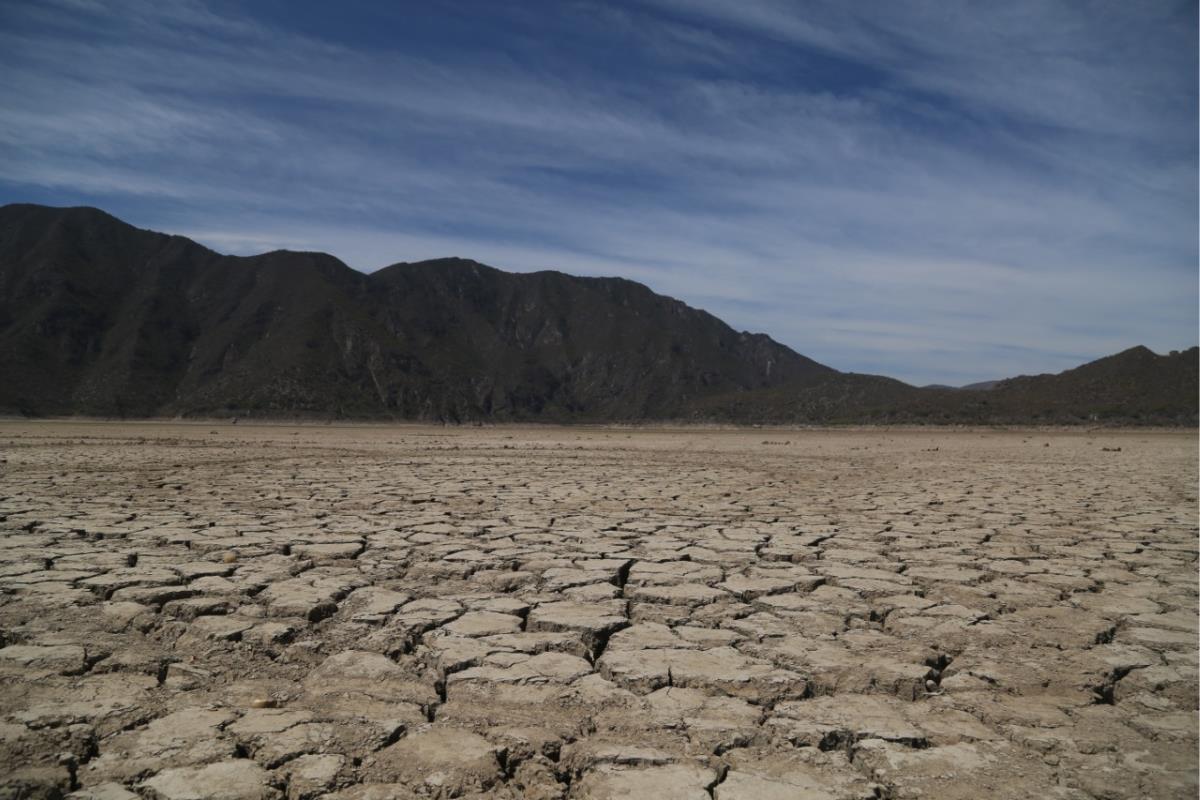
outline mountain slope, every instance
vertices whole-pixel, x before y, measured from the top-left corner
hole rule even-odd
[[[218,254],[185,238],[137,229],[97,209],[9,205],[0,212],[0,413],[138,416],[181,415],[257,415],[452,420],[630,421],[660,419],[776,422],[1077,422],[1097,419],[1196,424],[1197,349],[1163,357],[1139,347],[1060,374],[1012,378],[984,390],[913,387],[890,378],[837,372],[759,334],[739,333],[711,315],[623,278],[580,278],[552,271],[512,275],[462,258],[398,264],[365,276],[326,254],[278,251],[245,258]]]
[[[555,272],[508,274],[470,261],[444,259],[430,262],[393,265],[370,276],[371,287],[381,305],[385,327],[398,338],[415,343],[442,380],[456,382],[482,412],[490,415],[519,416],[526,412],[622,419],[684,415],[693,399],[708,394],[808,382],[838,373],[761,335],[739,334],[714,317],[624,279],[574,277]]]
[[[807,382],[839,374],[761,335],[739,334],[714,317],[623,279],[578,278],[554,272],[511,274],[459,259],[394,265],[367,277],[327,255],[281,251],[247,258],[222,256],[185,239],[137,229],[95,209],[52,209],[25,205],[0,208],[0,370],[14,378],[0,387],[0,408],[28,413],[151,414],[290,413],[441,419],[635,419],[686,416],[695,397]]]
[[[995,405],[1012,418],[1054,420],[1080,416],[1098,420],[1111,419],[1195,422],[1200,349],[1196,347],[1166,355],[1157,355],[1144,346],[1138,346],[1054,375],[1021,376],[996,382],[986,393]]]

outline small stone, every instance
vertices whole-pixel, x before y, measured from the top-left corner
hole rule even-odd
[[[226,552],[222,557],[222,562],[228,564],[234,563],[238,560],[236,554],[232,552]]]
[[[933,693],[937,691],[939,687],[935,681],[931,679],[927,679],[925,682],[925,687],[927,692]]]
[[[278,704],[276,700],[269,698],[255,698],[249,702],[250,708],[263,709],[275,708]]]

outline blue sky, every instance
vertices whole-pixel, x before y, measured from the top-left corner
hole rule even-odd
[[[787,2],[772,0],[646,0],[638,2],[146,2],[0,1],[0,201],[97,205],[139,226],[182,233],[223,252],[248,253],[280,248],[326,251],[367,272],[397,261],[456,255],[516,271],[543,269],[633,278],[840,369],[883,373],[916,383],[958,383],[1064,368],[1141,343],[1161,352],[1197,342],[1197,11],[1193,2]]]

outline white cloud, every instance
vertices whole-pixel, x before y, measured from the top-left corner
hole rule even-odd
[[[182,232],[221,250],[323,249],[364,270],[399,261],[456,254],[515,270],[549,269],[630,277],[708,309],[740,328],[762,330],[833,367],[879,369],[912,381],[967,381],[1053,368],[1141,343],[1161,349],[1188,345],[1196,330],[1195,154],[1194,83],[1173,77],[1178,33],[1156,11],[1123,10],[1136,24],[1114,24],[1064,6],[1018,4],[948,17],[946,5],[917,3],[859,6],[773,3],[659,0],[673,13],[583,6],[597,33],[659,61],[663,70],[637,81],[573,77],[489,51],[423,56],[397,49],[353,48],[261,24],[235,10],[198,3],[124,5],[116,12],[34,5],[9,10],[19,22],[0,34],[0,179],[16,201],[23,186],[92,197],[136,224]],[[881,76],[873,86],[806,86],[803,80],[760,79],[760,57],[746,36],[853,60]],[[1156,35],[1164,41],[1132,62],[1132,40]],[[1182,88],[1189,97],[1179,110],[1167,106]]]

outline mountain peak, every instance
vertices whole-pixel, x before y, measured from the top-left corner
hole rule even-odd
[[[57,207],[23,203],[15,203],[0,206],[0,225],[15,223],[28,224],[49,224],[66,222],[74,225],[95,226],[105,226],[134,229],[134,227],[103,210],[92,206],[77,206]]]
[[[248,257],[223,256],[197,247],[180,251],[170,237],[133,228],[103,214],[95,227],[109,233],[81,236],[58,223],[67,211],[15,208],[9,226],[17,235],[0,239],[0,279],[7,288],[0,311],[0,369],[19,378],[0,391],[0,407],[44,413],[141,414],[297,413],[449,419],[634,419],[688,417],[697,398],[756,390],[837,374],[764,336],[748,343],[718,319],[700,312],[665,314],[663,308],[686,309],[683,304],[621,279],[585,279],[552,272],[513,274],[461,257],[395,264],[368,276],[354,273],[330,255],[280,250]],[[49,295],[46,269],[56,275]]]
[[[463,257],[399,263],[363,276],[328,254],[282,250],[246,257],[223,256],[186,239],[135,228],[100,210],[15,204],[0,207],[0,375],[0,411],[36,414],[331,416],[455,420],[629,421],[682,419],[745,422],[1093,422],[1098,419],[1196,424],[1197,350],[1161,357],[1140,346],[1059,374],[1006,379],[985,392],[913,387],[890,378],[842,373],[793,351],[762,333],[737,332],[717,318],[627,279],[578,277],[559,272],[509,273]]]

